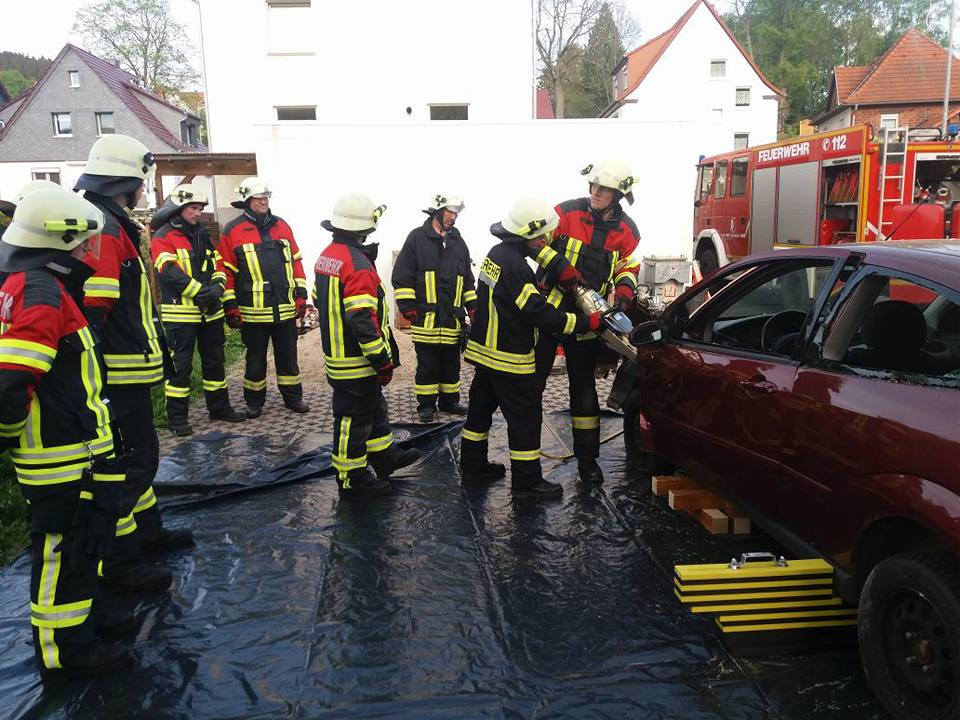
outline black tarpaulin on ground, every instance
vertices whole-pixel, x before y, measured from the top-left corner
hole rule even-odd
[[[197,548],[166,559],[177,579],[170,594],[136,604],[141,630],[129,640],[138,663],[121,677],[42,685],[34,668],[28,621],[28,560],[22,556],[0,574],[0,716],[33,718],[148,717],[154,718],[365,717],[551,717],[733,719],[772,718],[880,718],[852,650],[807,656],[741,660],[727,655],[711,622],[680,607],[664,569],[676,562],[719,561],[768,541],[708,537],[692,520],[671,513],[624,464],[621,439],[606,444],[601,460],[608,477],[603,487],[580,485],[573,462],[545,461],[546,472],[565,487],[563,500],[546,503],[512,501],[506,481],[484,489],[463,489],[456,474],[457,425],[420,433],[409,426],[397,430],[424,451],[425,458],[400,474],[395,495],[366,502],[339,502],[326,451],[315,449],[330,437],[297,430],[275,440],[211,434],[181,444],[164,461],[158,478],[169,524],[188,526],[196,532]],[[568,418],[550,417],[543,435],[544,452],[561,457],[569,448]],[[505,457],[505,430],[500,423],[491,432],[493,456]],[[603,418],[604,437],[617,430],[617,418]]]

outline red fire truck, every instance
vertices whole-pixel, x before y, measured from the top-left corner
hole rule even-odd
[[[938,129],[885,128],[875,134],[868,124],[783,141],[706,158],[699,163],[695,198],[693,255],[705,275],[732,260],[766,249],[891,239],[924,239],[960,237],[960,143],[953,134],[941,141]]]

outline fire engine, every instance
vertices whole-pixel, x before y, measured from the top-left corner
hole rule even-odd
[[[695,192],[693,255],[704,275],[734,259],[767,249],[893,239],[926,239],[960,237],[960,142],[956,141],[955,125],[943,140],[939,130],[926,128],[884,128],[875,134],[868,124],[786,140],[701,159]]]

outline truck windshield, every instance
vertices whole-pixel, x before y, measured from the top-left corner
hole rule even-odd
[[[697,200],[702,202],[709,194],[712,182],[714,169],[713,164],[700,166]]]

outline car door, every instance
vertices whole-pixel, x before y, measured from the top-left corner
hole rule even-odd
[[[784,253],[782,257],[767,259],[745,268],[718,293],[705,300],[699,295],[710,294],[710,288],[683,302],[702,306],[680,308],[674,313],[690,315],[662,346],[658,368],[660,384],[651,416],[655,442],[671,460],[767,515],[775,515],[782,476],[781,449],[792,428],[789,400],[799,362],[794,356],[822,292],[838,261],[833,257],[805,257]]]

